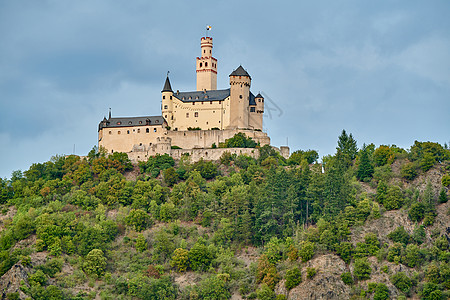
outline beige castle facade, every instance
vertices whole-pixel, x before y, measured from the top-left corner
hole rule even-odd
[[[110,113],[108,119],[104,118],[100,123],[98,129],[98,146],[106,149],[108,153],[119,152],[126,152],[132,160],[146,160],[150,156],[158,154],[169,154],[176,158],[182,153],[198,154],[204,158],[217,159],[224,150],[220,149],[213,149],[213,144],[217,145],[232,137],[237,133],[241,132],[262,145],[270,144],[270,139],[263,130],[264,98],[259,94],[255,96],[250,90],[251,84],[251,78],[241,65],[229,75],[231,86],[227,89],[217,90],[217,59],[212,56],[213,43],[211,37],[202,37],[201,42],[201,56],[196,58],[197,90],[190,92],[173,91],[168,76],[166,80],[162,92],[161,116],[155,116],[112,118]],[[245,154],[256,155],[253,150],[244,150]],[[237,154],[242,153],[242,149],[238,150],[234,149]]]

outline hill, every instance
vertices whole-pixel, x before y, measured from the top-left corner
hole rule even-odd
[[[225,153],[220,160],[191,163],[187,155],[177,162],[167,155],[153,157],[134,166],[124,153],[107,155],[94,149],[84,159],[76,156],[55,157],[49,162],[33,165],[24,172],[14,172],[11,179],[2,179],[0,183],[0,287],[1,299],[194,299],[448,299],[450,283],[449,220],[450,151],[444,146],[430,142],[416,142],[407,150],[389,145],[356,147],[356,140],[342,131],[335,155],[324,157],[322,164],[317,163],[317,151],[295,151],[288,160],[268,146],[261,147],[259,159]]]

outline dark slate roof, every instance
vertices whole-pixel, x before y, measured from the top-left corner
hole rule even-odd
[[[169,77],[167,76],[162,92],[172,92],[171,83],[170,85]]]
[[[259,92],[255,98],[264,98]]]
[[[103,128],[122,127],[144,126],[149,125],[161,125],[165,122],[162,116],[143,116],[141,117],[122,117],[106,119],[100,122],[99,126],[99,130]]]
[[[247,72],[244,68],[240,65],[237,69],[232,72],[229,76],[246,76],[250,78],[251,79],[250,75]]]
[[[190,102],[213,101],[220,101],[225,99],[230,96],[230,89],[227,89],[223,90],[217,90],[185,92],[176,92],[172,95],[183,102]]]
[[[252,92],[250,92],[249,103],[249,105],[256,105],[255,97]]]

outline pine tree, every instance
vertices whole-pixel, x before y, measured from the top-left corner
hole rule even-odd
[[[347,163],[350,164],[355,158],[358,150],[356,141],[353,137],[351,133],[348,136],[345,130],[343,130],[341,134],[338,138],[338,143],[337,152],[338,154],[342,154]]]
[[[370,180],[372,176],[374,171],[374,167],[370,161],[365,145],[364,145],[362,150],[361,151],[360,161],[359,164],[357,172],[357,178],[362,181],[368,181]]]

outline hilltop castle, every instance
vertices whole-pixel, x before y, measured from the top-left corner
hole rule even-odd
[[[131,160],[146,160],[150,156],[157,154],[171,154],[175,159],[185,153],[200,157],[217,160],[226,149],[212,149],[213,144],[218,145],[236,134],[241,132],[262,145],[270,144],[270,139],[263,130],[264,97],[259,94],[255,96],[250,90],[251,82],[251,77],[241,65],[229,75],[231,86],[227,89],[217,90],[217,59],[212,56],[213,42],[212,37],[201,37],[201,56],[196,58],[197,90],[190,92],[173,91],[168,75],[162,90],[161,116],[125,117],[111,117],[111,113],[100,122],[98,129],[98,145],[105,148],[108,153],[119,152],[127,152]],[[228,149],[229,152],[250,154],[254,153],[254,149]]]

